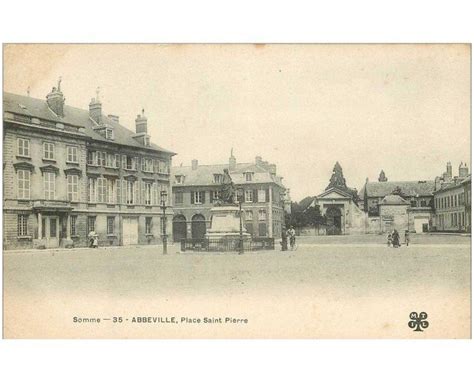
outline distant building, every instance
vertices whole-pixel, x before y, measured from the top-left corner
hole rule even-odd
[[[357,191],[347,186],[343,173],[342,168],[338,162],[335,163],[330,181],[325,191],[314,198],[314,201],[310,203],[310,206],[319,206],[320,211],[322,216],[326,217],[327,225],[326,230],[326,234],[331,235],[360,233],[365,233],[365,216],[362,210],[359,209]]]
[[[171,192],[169,172],[173,153],[152,143],[148,134],[147,121],[143,111],[136,119],[136,131],[131,131],[120,124],[118,116],[102,114],[102,105],[98,97],[91,100],[89,111],[65,105],[65,99],[59,83],[43,100],[4,92],[4,135],[4,159],[3,163],[4,193],[3,215],[4,225],[4,249],[43,247],[87,246],[89,232],[94,231],[99,235],[99,245],[126,245],[156,243],[160,242],[163,222],[160,207],[161,191]]]
[[[430,229],[434,212],[433,203],[433,195],[435,188],[435,182],[431,180],[407,181],[389,181],[382,169],[377,182],[371,182],[367,179],[365,184],[359,192],[360,205],[367,214],[368,218],[367,227],[367,232],[387,231],[391,229],[406,230],[419,233]],[[399,214],[404,208],[406,215],[401,224],[402,219],[394,216]],[[397,203],[396,207],[392,204],[390,208],[385,207],[393,202]],[[397,199],[391,195],[398,195]],[[397,210],[395,214],[391,212]]]
[[[172,186],[174,215],[173,222],[173,235],[175,242],[185,238],[203,238],[210,225],[210,210],[218,201],[224,175],[224,169],[228,169],[233,182],[236,186],[244,189],[244,201],[242,205],[245,215],[245,227],[247,232],[258,237],[279,237],[284,219],[284,207],[288,207],[289,201],[285,188],[282,183],[282,177],[278,176],[276,165],[264,161],[258,155],[253,163],[238,163],[232,152],[228,164],[206,165],[199,165],[197,160],[193,160],[191,166],[172,167]]]
[[[461,163],[459,167],[459,175],[454,177],[452,175],[451,163],[448,163],[446,172],[442,176],[436,178],[436,184],[437,188],[434,194],[435,216],[435,226],[437,231],[448,231],[471,232],[471,176],[468,170],[467,164]]]

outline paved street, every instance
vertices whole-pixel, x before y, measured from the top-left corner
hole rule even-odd
[[[412,236],[413,246],[396,249],[386,247],[384,236],[307,237],[299,239],[298,250],[293,252],[272,251],[259,253],[231,254],[177,253],[178,246],[170,247],[170,255],[163,257],[160,246],[128,248],[109,248],[48,251],[4,252],[5,337],[261,337],[348,338],[371,337],[470,337],[470,236]],[[134,316],[187,317],[193,318],[214,317],[247,318],[249,324],[200,324],[183,322],[178,324],[138,324],[130,322]],[[423,332],[413,332],[407,325],[411,311],[426,311],[431,326]],[[122,316],[124,323],[114,324],[109,319],[98,323],[74,323],[73,318],[109,318]]]

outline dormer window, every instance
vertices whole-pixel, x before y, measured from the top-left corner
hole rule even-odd
[[[221,184],[223,181],[223,174],[214,174],[214,183],[219,184]]]
[[[244,175],[246,181],[249,182],[253,180],[253,172],[245,172]]]
[[[184,184],[184,175],[177,175],[175,176],[176,184]]]
[[[114,132],[112,128],[107,127],[106,130],[106,139],[111,140],[115,139],[114,138]]]

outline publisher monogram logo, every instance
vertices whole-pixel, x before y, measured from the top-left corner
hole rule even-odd
[[[429,322],[426,320],[428,316],[426,312],[420,312],[419,314],[415,312],[411,312],[409,317],[410,321],[408,322],[408,326],[415,331],[421,332],[429,326]]]

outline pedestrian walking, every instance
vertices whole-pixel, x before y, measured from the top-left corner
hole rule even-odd
[[[400,237],[398,232],[395,228],[392,234],[393,247],[396,248],[398,248],[400,245]]]
[[[295,249],[296,239],[296,232],[293,226],[292,225],[288,231],[288,235],[290,239],[290,244],[291,250],[293,250]]]
[[[405,240],[406,246],[409,246],[410,240],[409,231],[407,230],[405,230]]]
[[[389,248],[392,244],[392,236],[391,232],[389,232],[387,238],[387,245]]]

